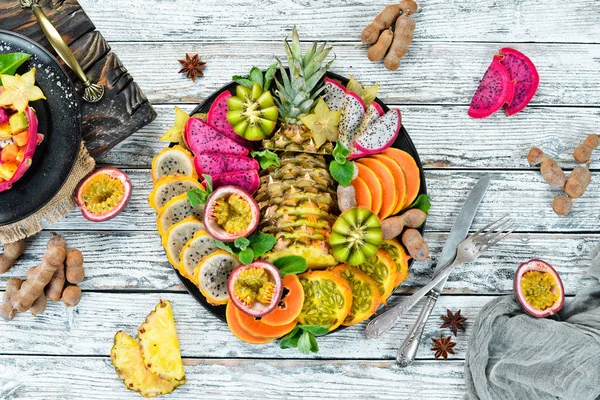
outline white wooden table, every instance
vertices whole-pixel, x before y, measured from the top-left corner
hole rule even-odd
[[[106,223],[89,223],[77,211],[29,241],[27,254],[10,273],[0,277],[0,291],[11,276],[22,277],[41,255],[50,231],[62,231],[71,246],[82,249],[87,260],[83,300],[77,308],[68,310],[61,304],[51,304],[43,316],[20,315],[11,323],[0,322],[0,399],[138,399],[140,395],[126,390],[111,365],[109,354],[115,332],[122,328],[132,335],[160,298],[172,300],[188,382],[169,397],[175,399],[271,399],[294,398],[319,399],[453,399],[462,398],[464,357],[472,324],[482,306],[495,297],[511,293],[513,273],[520,263],[534,257],[544,258],[559,270],[569,297],[586,284],[587,254],[600,239],[600,172],[597,168],[591,186],[567,218],[553,214],[550,203],[557,193],[549,189],[537,171],[527,165],[525,158],[530,146],[540,146],[569,170],[575,166],[570,152],[590,133],[600,131],[600,0],[483,1],[422,0],[413,44],[399,71],[390,72],[366,59],[366,50],[358,41],[360,31],[387,4],[371,0],[293,0],[277,1],[201,0],[81,0],[82,5],[158,110],[158,119],[104,156],[99,163],[124,168],[135,186],[131,202],[120,216]],[[478,228],[508,212],[521,225],[518,231],[475,263],[458,268],[450,278],[428,324],[415,364],[406,370],[394,366],[395,351],[418,314],[416,310],[390,333],[377,341],[363,339],[364,323],[320,339],[319,355],[304,356],[293,350],[280,350],[277,344],[254,346],[239,342],[222,322],[205,310],[184,290],[164,255],[155,226],[155,214],[145,203],[152,184],[149,173],[151,159],[163,146],[157,139],[172,124],[175,104],[190,112],[196,104],[230,80],[231,75],[245,73],[254,65],[266,67],[275,55],[284,57],[282,41],[296,24],[303,40],[329,40],[337,57],[331,70],[343,75],[354,74],[363,84],[380,83],[380,98],[402,109],[404,125],[415,143],[426,169],[427,184],[433,203],[425,235],[436,258],[467,193],[480,175],[489,174],[493,180],[472,227]],[[538,67],[541,81],[537,95],[526,110],[508,119],[501,112],[483,121],[467,117],[468,103],[495,50],[508,45],[527,53]],[[430,338],[439,335],[440,318],[447,308],[469,317],[467,332],[458,335],[457,355],[444,362],[433,359]],[[178,73],[178,60],[187,53],[199,53],[207,63],[206,76],[193,83]],[[426,284],[431,276],[431,263],[414,263],[410,278],[399,288],[394,301]],[[600,161],[600,151],[594,155],[595,167]]]

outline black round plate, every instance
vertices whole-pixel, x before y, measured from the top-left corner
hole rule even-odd
[[[81,117],[78,97],[74,87],[65,71],[51,54],[36,43],[25,37],[11,32],[0,30],[0,53],[24,52],[33,56],[16,71],[22,74],[36,66],[36,85],[40,87],[47,99],[33,102],[29,105],[36,111],[39,122],[38,132],[44,134],[44,140],[37,148],[32,165],[23,177],[15,183],[11,189],[0,193],[0,226],[18,221],[32,214],[41,208],[55,196],[64,184],[74,164],[80,147],[81,137]]]
[[[410,154],[415,160],[420,170],[421,185],[419,194],[427,194],[423,167],[416,149],[404,126],[402,126],[402,129],[392,147],[403,150]],[[226,306],[215,306],[210,304],[195,285],[176,271],[179,278],[190,294],[192,294],[196,299],[199,302],[214,315],[225,322],[226,320],[225,314]],[[207,113],[215,99],[224,91],[227,90],[234,94],[237,83],[231,82],[213,94],[193,110],[192,114],[199,113]],[[348,84],[349,79],[328,71],[327,76],[338,81],[342,82],[344,86]],[[375,101],[380,104],[385,112],[390,110],[378,97]],[[413,261],[412,258],[409,262],[409,268]],[[337,330],[345,328],[345,326],[340,326]],[[419,230],[423,233],[424,225]]]

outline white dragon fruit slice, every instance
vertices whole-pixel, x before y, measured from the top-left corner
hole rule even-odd
[[[362,120],[360,125],[352,136],[354,138],[358,137],[362,132],[366,131],[371,124],[385,114],[381,106],[377,103],[373,101],[369,107]],[[348,158],[352,159],[358,158],[369,155],[367,153],[363,153],[354,146],[353,142],[352,145],[349,149],[350,149],[351,153]]]
[[[368,129],[359,135],[354,142],[354,147],[363,153],[370,154],[380,153],[390,147],[394,142],[397,137],[402,125],[401,120],[401,115],[400,110],[394,109],[389,111],[370,125]]]
[[[351,147],[355,137],[356,132],[362,121],[366,111],[365,103],[359,95],[353,92],[347,91],[345,95],[340,122],[338,129],[338,139],[347,149]]]
[[[325,88],[323,98],[327,104],[330,110],[335,111],[340,110],[343,104],[344,99],[346,92],[345,87],[339,82],[333,79],[329,78],[325,78],[324,84]]]

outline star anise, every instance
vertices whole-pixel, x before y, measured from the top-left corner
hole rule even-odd
[[[450,327],[455,336],[457,336],[457,331],[460,330],[464,332],[465,328],[463,324],[467,319],[467,318],[461,316],[461,310],[460,310],[454,314],[447,308],[447,316],[440,316],[445,321],[439,328],[445,328]]]
[[[437,359],[442,357],[447,360],[449,354],[455,354],[453,349],[456,345],[456,343],[451,341],[452,336],[445,337],[442,333],[440,339],[432,338],[434,345],[434,347],[430,349],[435,352],[434,357]]]
[[[206,62],[201,61],[198,54],[193,55],[191,58],[187,52],[185,60],[178,60],[182,67],[179,73],[185,73],[187,77],[194,81],[199,76],[204,76],[202,69],[206,64]]]

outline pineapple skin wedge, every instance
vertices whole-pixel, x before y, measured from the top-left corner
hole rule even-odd
[[[145,321],[140,327],[138,331],[138,337],[140,344],[141,353],[146,366],[149,370],[164,379],[178,381],[186,379],[180,352],[180,347],[173,314],[170,301],[161,299],[159,303],[151,313],[147,317]]]
[[[147,369],[141,354],[139,343],[133,338],[124,332],[120,330],[115,336],[114,341],[114,345],[111,351],[111,359],[119,377],[128,389],[135,391],[139,393],[146,398],[151,398],[170,393],[179,386],[185,383],[185,380],[177,381],[171,381],[161,378]]]

